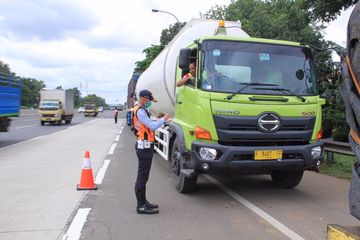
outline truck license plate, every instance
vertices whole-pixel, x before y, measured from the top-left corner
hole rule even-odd
[[[282,150],[262,150],[260,151],[255,151],[254,158],[256,160],[273,160],[282,159]]]

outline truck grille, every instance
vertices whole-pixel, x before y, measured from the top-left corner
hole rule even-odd
[[[52,118],[50,117],[55,117],[55,114],[42,114],[43,117]]]
[[[280,117],[280,128],[275,132],[270,133],[262,131],[258,125],[258,117],[246,117],[232,116],[214,115],[214,121],[216,126],[220,144],[224,145],[239,146],[274,146],[297,145],[305,145],[310,141],[315,123],[316,117]]]

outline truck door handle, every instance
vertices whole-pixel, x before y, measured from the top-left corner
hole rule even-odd
[[[175,103],[179,104],[182,104],[182,101],[178,101]]]

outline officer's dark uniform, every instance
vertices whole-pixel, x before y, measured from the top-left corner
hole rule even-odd
[[[134,114],[133,119],[134,123],[134,127],[137,131],[137,140],[135,148],[138,159],[138,169],[137,178],[135,184],[135,193],[137,200],[137,213],[144,214],[151,214],[158,213],[158,205],[149,203],[146,199],[146,184],[148,180],[151,167],[154,148],[155,135],[153,131],[146,126],[146,125],[139,121],[137,114],[138,111],[141,107],[147,113],[149,118],[150,118],[148,111],[144,108],[140,106],[136,106],[134,109]]]

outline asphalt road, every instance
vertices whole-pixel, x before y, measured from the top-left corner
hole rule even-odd
[[[348,181],[311,172],[307,172],[299,186],[294,189],[280,189],[274,186],[268,176],[212,176],[204,175],[199,178],[196,191],[191,194],[180,194],[175,190],[168,167],[168,163],[156,154],[154,160],[148,185],[148,200],[160,204],[160,214],[151,216],[137,215],[135,209],[136,202],[133,190],[136,175],[137,161],[134,151],[134,136],[124,124],[124,119],[120,119],[118,124],[114,124],[110,111],[94,119],[88,119],[60,130],[51,125],[47,128],[58,129],[50,134],[45,134],[17,144],[0,148],[0,161],[2,192],[0,199],[0,239],[45,239],[137,239],[309,239],[325,239],[327,224],[358,225],[358,221],[349,214],[347,201]],[[99,190],[85,191],[77,191],[85,150],[91,150],[91,164]],[[14,128],[33,124],[31,123],[13,124]],[[26,127],[17,129],[24,131]]]
[[[21,115],[22,116],[12,118],[11,124],[8,132],[0,132],[0,148],[15,144],[37,137],[50,134],[59,131],[66,129],[69,127],[78,125],[87,121],[95,119],[92,117],[84,117],[84,114],[75,112],[73,119],[71,124],[69,125],[62,123],[62,125],[51,125],[47,123],[45,126],[41,126],[38,115],[37,114],[37,110],[33,110]],[[112,118],[112,113],[108,110],[98,114],[97,118]]]
[[[357,225],[358,221],[348,213],[347,194],[349,182],[335,178],[311,172],[306,173],[300,185],[294,189],[279,189],[272,184],[269,176],[220,176],[214,177],[205,175],[199,178],[197,189],[193,194],[180,194],[174,188],[167,162],[162,159],[159,155],[155,155],[147,190],[149,200],[160,204],[160,214],[151,216],[138,215],[135,211],[136,204],[133,189],[136,173],[137,162],[133,147],[134,143],[134,137],[127,127],[122,132],[114,156],[106,156],[111,160],[108,171],[100,188],[96,191],[91,191],[80,204],[79,209],[91,209],[80,239],[197,239],[309,239],[326,239],[326,224],[335,223],[343,225]]]

